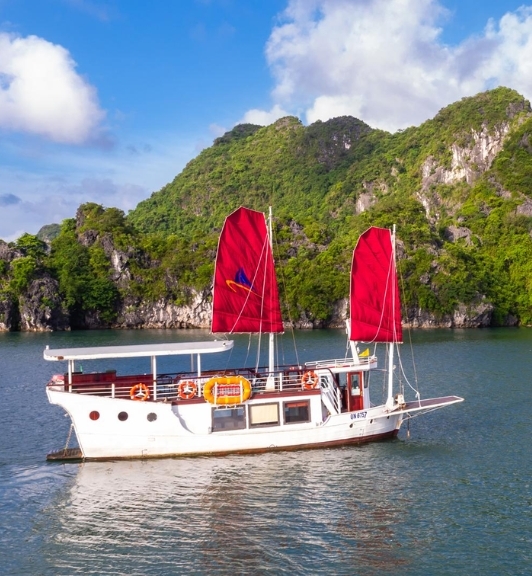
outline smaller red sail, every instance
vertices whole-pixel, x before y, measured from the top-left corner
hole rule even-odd
[[[402,342],[401,309],[393,246],[390,231],[386,229],[371,227],[361,235],[353,253],[351,276],[350,303],[350,339],[355,341],[376,342]]]
[[[212,329],[212,333],[283,333],[283,326],[279,302],[278,290],[271,247],[264,214],[256,211],[241,207],[227,217],[219,241],[214,279]]]

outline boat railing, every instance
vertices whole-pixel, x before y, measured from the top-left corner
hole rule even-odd
[[[308,391],[321,385],[326,386],[325,379],[320,383],[320,378],[309,379],[304,376],[315,373],[301,366],[290,366],[279,369],[272,373],[265,370],[259,370],[247,369],[205,372],[200,377],[195,373],[166,374],[157,376],[155,382],[151,374],[119,376],[116,372],[72,374],[72,383],[68,383],[68,375],[54,375],[48,384],[51,389],[86,395],[126,399],[141,399],[153,401],[179,401],[202,397],[205,384],[213,377],[223,379],[224,377],[241,376],[247,379],[251,385],[252,395],[275,392],[300,391]],[[188,384],[195,386],[195,394],[190,398],[182,393]]]
[[[175,400],[177,396],[176,375],[160,375],[156,377],[155,385],[151,374],[119,376],[114,372],[77,374],[72,374],[72,382],[68,383],[68,375],[54,375],[48,384],[51,389],[86,395],[125,399],[132,398],[136,392],[140,393],[139,399],[147,393],[147,400]]]
[[[311,361],[305,363],[305,368],[310,369],[339,368],[355,368],[361,366],[367,366],[377,361],[377,357],[373,355],[374,356],[360,357],[356,363],[353,359],[348,359],[344,358],[340,359],[334,359]]]
[[[253,377],[250,381],[252,385],[253,393],[265,393],[274,391],[278,392],[299,390],[303,389],[302,372],[298,371],[284,371]]]

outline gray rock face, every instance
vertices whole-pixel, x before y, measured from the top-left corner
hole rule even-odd
[[[0,298],[0,331],[11,331],[18,330],[20,325],[20,315],[17,302],[9,297],[5,296]]]
[[[425,191],[433,184],[453,184],[464,180],[471,186],[479,176],[491,167],[492,162],[503,146],[504,140],[509,131],[510,125],[506,123],[495,128],[490,133],[485,126],[481,131],[471,133],[472,142],[470,146],[461,147],[455,142],[451,147],[452,160],[450,169],[439,165],[432,156],[428,157],[422,168],[422,187]]]
[[[454,242],[460,239],[465,239],[465,244],[471,247],[472,243],[471,237],[472,235],[472,231],[465,227],[449,226],[451,227],[446,228],[445,233],[446,239],[452,242]]]
[[[211,306],[208,292],[195,292],[192,296],[190,303],[185,305],[179,305],[163,300],[155,302],[145,302],[129,298],[124,301],[119,312],[116,324],[117,328],[209,328],[211,320]]]
[[[109,327],[123,329],[167,329],[210,328],[212,311],[210,291],[194,293],[189,304],[181,305],[162,300],[153,303],[128,298],[121,304],[116,321],[111,326],[103,323],[96,312],[84,318],[86,328]],[[0,332],[20,329],[24,331],[49,331],[70,329],[68,312],[63,306],[57,290],[57,282],[49,277],[33,280],[27,293],[21,298],[19,303],[6,298],[0,300]],[[404,326],[412,328],[472,328],[487,327],[491,325],[493,310],[493,304],[481,300],[477,304],[469,306],[460,303],[452,314],[439,317],[419,309],[409,309],[403,321]],[[299,329],[336,328],[345,328],[348,312],[348,299],[342,299],[335,304],[332,315],[327,323],[314,321],[304,315],[292,322],[292,327]],[[517,319],[508,318],[505,325],[517,325]]]
[[[20,315],[20,329],[24,331],[43,331],[66,330],[70,330],[69,318],[68,313],[62,303],[58,290],[58,285],[57,281],[49,277],[43,277],[32,281],[28,289],[24,295],[20,297],[19,305]]]
[[[491,325],[493,310],[493,304],[482,301],[475,305],[467,306],[463,304],[459,304],[452,314],[443,315],[440,319],[428,312],[418,309],[409,309],[407,312],[407,317],[404,321],[404,326],[412,328],[475,328],[488,327]]]
[[[427,157],[422,167],[422,182],[421,189],[417,193],[417,197],[425,209],[427,218],[431,221],[439,220],[441,207],[444,203],[443,199],[433,189],[434,185],[441,184],[454,184],[463,181],[472,186],[482,174],[491,167],[492,162],[503,147],[505,138],[509,131],[510,127],[509,123],[505,123],[489,131],[485,125],[480,132],[472,131],[469,145],[461,146],[456,143],[451,145],[451,166],[447,167],[439,164],[433,156]]]
[[[21,251],[15,248],[11,247],[4,241],[0,239],[0,259],[10,262],[16,258],[20,257],[23,255]]]

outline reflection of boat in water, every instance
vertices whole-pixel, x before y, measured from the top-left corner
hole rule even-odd
[[[231,341],[45,350],[44,359],[68,361],[68,372],[53,377],[46,388],[50,402],[61,406],[70,414],[80,450],[62,451],[49,455],[50,459],[78,458],[93,459],[141,458],[182,455],[239,453],[341,445],[384,439],[396,436],[406,414],[433,410],[463,400],[457,396],[406,401],[403,390],[394,391],[394,346],[402,340],[400,308],[392,234],[387,230],[372,227],[362,235],[354,252],[351,284],[350,357],[313,361],[287,366],[275,366],[275,334],[283,331],[269,232],[263,213],[240,208],[228,217],[221,235],[215,271],[212,333],[256,333],[269,335],[268,367],[208,370],[202,369],[202,357],[209,354],[229,352],[234,345]],[[119,375],[114,371],[82,373],[76,371],[76,361],[130,357],[151,359],[150,373]],[[377,369],[377,357],[367,351],[359,353],[356,341],[388,343],[388,373],[386,397],[382,404],[376,405],[370,397],[370,377]],[[157,361],[161,356],[191,355],[191,370],[158,374]]]
[[[316,573],[313,561],[325,561],[333,574],[348,573],[355,559],[358,573],[363,567],[396,569],[401,563],[405,541],[400,531],[417,478],[408,467],[396,467],[400,457],[392,446],[374,444],[363,448],[309,451],[303,459],[297,452],[240,456],[184,458],[150,461],[84,462],[68,480],[68,486],[59,490],[47,518],[52,545],[44,551],[56,573],[73,574],[86,570],[90,558],[91,573],[107,574],[111,565],[121,573],[144,574],[192,574],[263,573],[303,574]],[[356,488],[345,489],[353,479],[354,469],[356,473]],[[419,544],[409,539],[409,554]],[[385,482],[383,478],[393,478],[395,482]]]

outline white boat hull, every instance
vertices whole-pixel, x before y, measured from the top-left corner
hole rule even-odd
[[[195,403],[134,402],[128,399],[122,399],[74,394],[47,388],[49,402],[60,406],[70,415],[78,441],[82,458],[92,460],[131,458],[145,458],[255,452],[345,445],[395,437],[402,423],[403,413],[386,413],[384,405],[359,411],[328,415],[323,420],[320,394],[298,395],[297,400],[310,400],[311,414],[320,414],[320,418],[313,418],[309,422],[282,424],[277,426],[239,429],[226,431],[211,431],[213,406],[205,402]],[[98,412],[98,420],[90,420],[90,412]],[[246,405],[260,404],[260,400],[251,399]],[[119,419],[119,414],[127,414],[127,419]],[[282,400],[295,400],[291,397]]]

